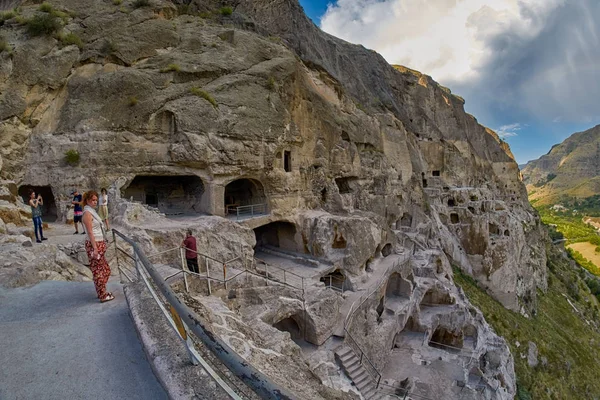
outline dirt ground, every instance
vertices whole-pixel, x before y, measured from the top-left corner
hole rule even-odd
[[[575,243],[568,246],[570,248],[581,253],[583,257],[590,261],[600,268],[600,253],[596,253],[595,250],[596,246],[588,242],[582,242],[580,243]]]

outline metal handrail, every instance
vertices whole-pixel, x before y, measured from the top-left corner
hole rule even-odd
[[[247,385],[253,389],[260,397],[273,400],[294,399],[296,398],[286,389],[273,382],[259,370],[255,368],[240,356],[226,343],[205,328],[205,322],[181,300],[163,279],[136,242],[113,228],[113,233],[132,246],[139,272],[147,273],[164,298],[175,311],[179,317],[203,344],[211,350],[216,357],[234,374]]]
[[[360,346],[352,336],[349,331],[344,328],[345,334],[352,342],[356,347],[360,356],[359,363],[364,366],[367,366],[363,362],[363,360],[366,360],[371,369],[369,372],[369,368],[366,368],[367,372],[376,382],[376,388],[379,387],[382,375],[381,374],[374,365],[363,350],[362,350]]]
[[[252,217],[256,215],[263,215],[267,214],[267,203],[260,203],[262,204],[257,204],[238,206],[227,206],[227,214],[235,214],[237,219],[243,218]]]
[[[349,338],[354,344],[358,350],[360,357],[360,364],[364,366],[363,359],[365,359],[374,372],[374,374],[368,371],[369,375],[376,380],[376,388],[379,387],[382,375],[377,369],[360,346],[357,341],[353,338],[348,329],[351,323],[353,317],[356,312],[375,292],[379,290],[383,283],[387,281],[389,272],[397,268],[400,264],[400,260],[397,260],[387,269],[374,289],[364,294],[352,304],[350,309],[344,321],[344,328],[345,336]],[[354,304],[360,300],[360,304],[354,310]]]
[[[382,276],[380,280],[373,290],[362,295],[358,299],[353,302],[349,311],[348,312],[344,322],[344,328],[350,325],[352,319],[357,310],[377,291],[379,290],[383,283],[387,281],[389,271],[396,269],[399,264],[400,264],[400,260],[398,260],[391,265]],[[360,302],[354,310],[354,304],[359,301]]]

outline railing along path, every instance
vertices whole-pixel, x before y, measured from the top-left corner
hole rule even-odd
[[[136,242],[113,228],[113,240],[115,247],[115,256],[119,271],[130,281],[141,280],[147,288],[181,341],[185,345],[193,364],[200,364],[222,389],[233,399],[242,399],[238,393],[201,357],[194,345],[191,333],[218,358],[228,369],[235,376],[254,391],[261,398],[274,400],[295,399],[293,395],[286,389],[273,382],[264,374],[252,366],[217,336],[206,330],[204,321],[180,299],[165,281]],[[185,270],[182,252],[182,270],[176,273],[183,273],[187,291],[187,274],[197,275],[205,279],[210,286],[210,281],[219,281],[225,284],[243,273],[256,274],[246,269],[232,277],[227,278],[226,261],[223,265],[223,279],[210,276],[209,267],[205,276]],[[128,244],[131,248],[132,254],[118,245],[117,238]],[[170,249],[159,253],[163,254],[176,249]],[[215,261],[219,261],[207,255],[203,255]],[[234,384],[240,393],[244,391]],[[150,257],[160,255],[156,253]]]

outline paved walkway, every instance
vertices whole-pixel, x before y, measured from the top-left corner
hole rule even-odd
[[[113,278],[109,285],[109,290],[115,293],[116,299],[103,305],[96,299],[93,283],[45,281],[33,287],[12,289],[0,288],[0,400],[31,399],[166,399],[167,395],[155,377],[147,361],[128,311],[128,307],[120,284]]]

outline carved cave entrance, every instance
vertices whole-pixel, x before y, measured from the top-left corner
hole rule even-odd
[[[463,336],[461,332],[455,332],[445,328],[446,327],[438,327],[434,332],[429,342],[429,346],[439,348],[451,352],[455,353],[460,352],[463,347]]]
[[[43,200],[42,213],[42,219],[46,222],[55,222],[58,216],[57,208],[51,186],[38,186],[24,185],[18,188],[18,193],[22,198],[25,204],[29,205],[29,191],[31,190],[35,191],[36,195],[40,194]]]
[[[348,290],[345,283],[346,279],[345,275],[338,269],[328,274],[321,277],[319,281],[324,283],[326,287],[343,293],[344,291]]]
[[[385,307],[393,311],[397,311],[401,310],[406,302],[411,297],[413,285],[406,279],[402,278],[400,274],[395,272],[390,277],[386,285],[385,298]]]
[[[294,252],[298,252],[298,246],[296,240],[296,228],[294,224],[287,222],[277,221],[255,228],[254,230],[256,241],[255,249],[266,248],[275,248]]]
[[[284,331],[290,333],[291,339],[303,349],[314,348],[319,345],[317,338],[314,322],[311,318],[309,318],[305,312],[300,311],[273,324],[273,326],[280,331]]]
[[[263,186],[260,181],[252,179],[239,179],[229,183],[225,188],[224,203],[226,214],[249,215],[247,216],[267,214],[267,202]]]
[[[300,325],[296,321],[293,316],[292,316],[279,321],[272,326],[280,331],[284,331],[290,333],[291,338],[294,342],[298,343],[299,341],[303,339],[303,333],[300,328]]]
[[[197,176],[174,175],[172,176],[158,175],[154,176],[144,176],[138,175],[123,192],[123,196],[128,199],[132,199],[156,208],[160,211],[167,215],[188,214],[202,213],[206,211],[202,208],[202,196],[205,190],[202,180]]]
[[[438,306],[451,305],[455,303],[455,300],[451,297],[449,293],[442,291],[435,287],[429,289],[425,294],[419,306]]]

